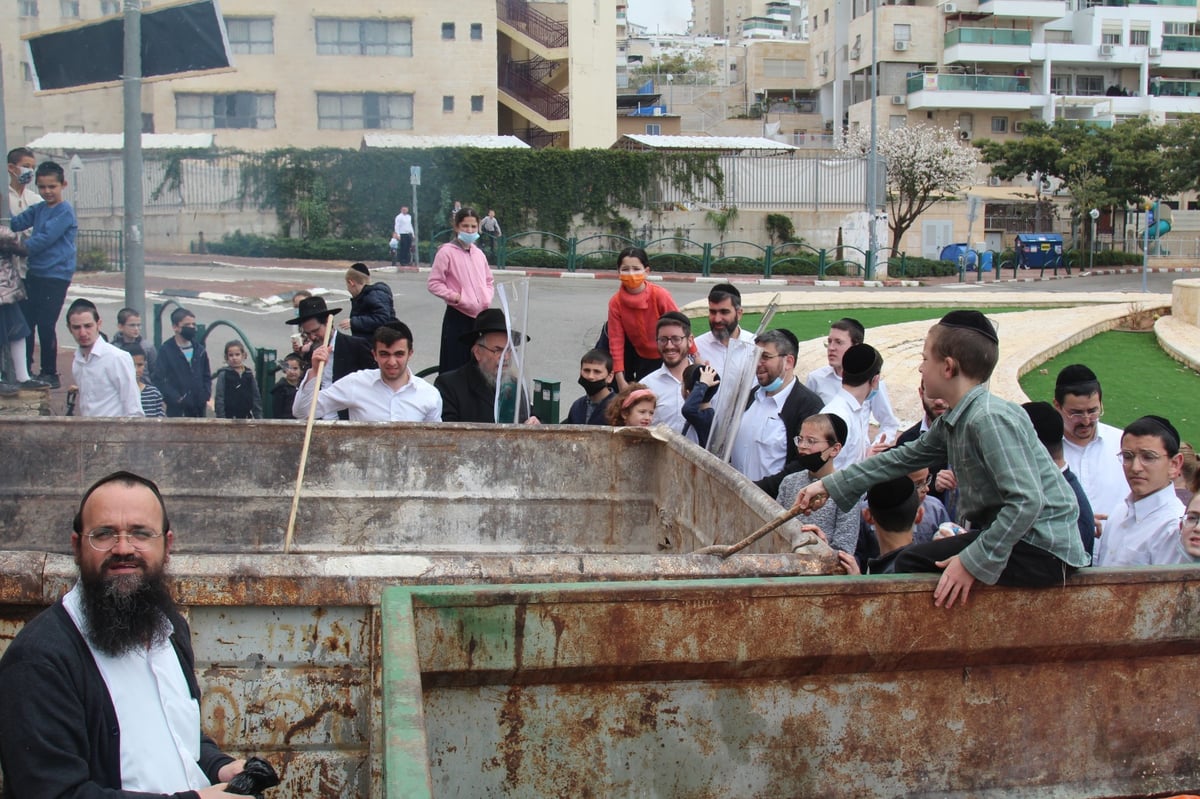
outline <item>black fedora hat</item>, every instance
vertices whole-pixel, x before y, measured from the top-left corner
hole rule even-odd
[[[298,316],[285,322],[290,325],[298,325],[309,319],[316,318],[324,318],[340,313],[341,308],[327,308],[323,297],[315,296],[302,299],[297,309]]]
[[[472,344],[485,334],[494,332],[507,333],[506,320],[504,313],[501,309],[486,309],[475,318],[472,330],[459,336],[460,343],[467,344]],[[514,330],[510,332],[513,339],[520,340],[522,336],[521,331]],[[523,340],[529,341],[530,337],[526,335]]]

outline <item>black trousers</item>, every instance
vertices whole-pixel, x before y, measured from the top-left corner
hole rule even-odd
[[[27,339],[27,367],[33,376],[33,356],[35,337],[40,341],[40,373],[48,375],[57,374],[57,344],[56,327],[70,282],[66,280],[39,277],[29,274],[25,279],[27,298],[19,304],[30,328],[30,334]]]
[[[471,332],[474,328],[474,319],[447,305],[443,320],[438,373],[444,374],[467,364],[471,359],[471,345],[459,342],[459,336]]]
[[[1019,540],[1013,548],[1007,563],[998,580],[997,585],[1016,587],[1047,587],[1062,584],[1067,575],[1074,572],[1076,568],[1066,564],[1051,553]],[[908,546],[896,557],[894,569],[896,573],[941,573],[935,564],[961,552],[978,537],[979,532],[975,531],[956,536]]]

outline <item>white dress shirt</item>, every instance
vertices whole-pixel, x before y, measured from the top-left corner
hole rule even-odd
[[[199,766],[201,738],[200,710],[198,701],[192,697],[177,654],[169,639],[164,637],[157,645],[115,657],[99,651],[87,644],[104,681],[117,717],[120,734],[120,766],[123,790],[159,794],[171,794],[208,787],[210,782]],[[69,615],[87,641],[86,624],[82,609],[82,590],[78,582],[64,598],[64,605]]]
[[[694,339],[699,361],[709,363],[718,373],[723,378],[728,367],[727,362],[731,354],[739,360],[748,359],[754,348],[742,348],[719,342],[710,330]],[[732,339],[754,345],[755,337],[753,333],[739,327],[738,335]],[[744,355],[738,353],[749,353]]]
[[[411,214],[399,213],[394,220],[394,232],[397,237],[404,235],[412,235],[414,231]]]
[[[1095,513],[1108,515],[1128,495],[1129,489],[1119,457],[1122,434],[1121,430],[1106,424],[1098,423],[1096,437],[1084,448],[1063,437],[1063,458],[1077,477]]]
[[[86,357],[77,349],[72,362],[73,381],[78,388],[77,408],[80,416],[89,417],[144,417],[134,364],[130,355],[101,338],[97,339]]]
[[[338,410],[348,410],[350,421],[381,422],[396,421],[425,422],[440,422],[442,413],[442,394],[424,379],[416,377],[409,368],[407,383],[398,389],[393,389],[382,380],[379,368],[350,373],[327,388],[323,386],[317,401],[317,417],[322,418],[336,417]],[[312,381],[306,374],[293,401],[293,415],[297,418],[305,417],[313,394]]]
[[[868,404],[859,402],[856,398],[843,388],[839,388],[837,392],[821,410],[821,414],[833,414],[838,416],[847,424],[847,435],[845,444],[834,460],[835,468],[839,470],[866,459],[870,445],[870,435],[869,426],[871,409]]]
[[[787,453],[787,431],[780,412],[797,381],[793,378],[775,396],[769,396],[761,386],[755,392],[753,402],[742,416],[731,454],[730,465],[753,481],[780,472],[785,465]]]
[[[894,441],[900,429],[900,422],[895,414],[885,382],[881,376],[876,395],[868,400],[866,404],[870,414],[879,425],[879,432],[886,435],[890,443]],[[806,387],[818,394],[824,402],[829,403],[842,387],[842,379],[834,371],[833,366],[827,365],[810,373],[806,381]]]
[[[665,366],[662,366],[639,381],[656,394],[656,405],[652,423],[665,425],[680,434],[686,422],[682,414],[683,399],[682,394],[682,381],[676,378]]]
[[[1175,494],[1174,486],[1169,483],[1164,488],[1134,502],[1128,491],[1124,500],[1111,511],[1108,521],[1103,526],[1103,535],[1096,539],[1093,566],[1130,566],[1180,563],[1181,548],[1179,542],[1179,518],[1185,513],[1185,507]]]

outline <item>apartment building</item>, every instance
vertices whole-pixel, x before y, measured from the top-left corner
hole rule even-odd
[[[1068,119],[1108,126],[1120,120],[1145,115],[1163,123],[1180,115],[1200,113],[1200,29],[1195,0],[952,0],[913,0],[878,7],[879,123],[896,126],[919,122],[960,127],[963,138],[1001,138],[1019,133],[1026,119]],[[811,10],[813,67],[819,79],[822,110],[830,121],[846,120],[851,125],[869,125],[872,28],[869,0],[815,0]]]
[[[692,33],[736,39],[806,39],[808,34],[808,14],[809,0],[693,0],[693,12]]]
[[[212,131],[219,147],[256,150],[283,147],[358,147],[365,132],[477,135],[516,134],[536,145],[609,147],[616,138],[615,119],[597,109],[612,108],[615,96],[611,70],[615,23],[611,5],[578,0],[532,4],[523,0],[462,0],[448,6],[428,0],[344,0],[336,4],[287,0],[222,0],[221,5],[235,68],[229,72],[147,83],[143,91],[143,129],[156,133]],[[18,0],[19,26],[1,31],[9,143],[27,142],[47,132],[118,132],[123,127],[119,87],[49,96],[34,95],[32,75],[17,35],[121,12],[119,0]],[[561,36],[551,48],[538,37],[547,27],[545,19],[561,26]],[[512,78],[524,66],[525,82]]]

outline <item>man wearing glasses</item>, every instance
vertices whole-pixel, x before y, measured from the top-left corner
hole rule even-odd
[[[0,755],[7,797],[79,795],[225,797],[224,784],[243,770],[244,762],[224,754],[202,730],[189,627],[175,607],[164,572],[174,540],[161,495],[152,481],[129,472],[117,472],[100,479],[85,494],[75,517],[71,543],[79,573],[78,582],[65,597],[24,626],[0,660]]]
[[[1094,565],[1113,567],[1178,563],[1181,557],[1179,546],[1180,520],[1186,509],[1175,493],[1173,482],[1182,467],[1179,434],[1168,419],[1147,414],[1124,428],[1118,458],[1129,487],[1124,500],[1112,510],[1102,536],[1095,543]]]
[[[657,402],[652,423],[666,425],[676,433],[681,433],[686,423],[682,413],[683,398],[683,373],[691,361],[689,353],[693,345],[690,320],[679,311],[671,311],[664,314],[658,321],[656,327],[656,343],[662,364],[659,368],[644,377],[641,382],[654,392]],[[698,441],[695,429],[689,428],[688,438],[694,441]]]
[[[502,309],[486,309],[474,319],[472,330],[459,336],[459,342],[470,346],[471,360],[462,367],[442,374],[435,380],[435,386],[442,396],[442,422],[496,423],[496,409],[500,408],[502,420],[511,420],[514,408],[520,423],[539,424],[538,418],[530,414],[529,401],[524,391],[520,390],[520,407],[515,409],[517,387],[512,372],[513,348],[530,339],[514,329],[510,336],[506,318]]]
[[[1098,521],[1102,521],[1129,491],[1118,455],[1121,450],[1122,430],[1100,422],[1103,415],[1102,390],[1096,374],[1085,365],[1075,364],[1062,369],[1056,379],[1054,405],[1064,419],[1064,460],[1081,483]]]

